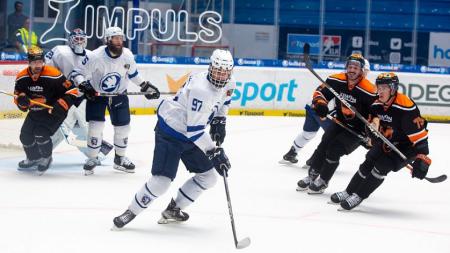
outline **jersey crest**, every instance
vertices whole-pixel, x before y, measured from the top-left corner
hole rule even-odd
[[[111,72],[113,73],[109,73],[103,77],[100,81],[100,87],[103,91],[108,92],[112,92],[118,89],[118,88],[120,84],[121,78],[120,74],[116,72]]]

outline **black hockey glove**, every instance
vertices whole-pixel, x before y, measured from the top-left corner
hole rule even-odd
[[[141,90],[139,91],[144,92],[153,92],[145,95],[146,99],[150,100],[153,99],[157,99],[160,97],[160,93],[158,89],[148,81],[144,81],[144,82],[140,84]]]
[[[217,143],[217,145],[221,145],[224,141],[226,134],[226,128],[225,130],[226,122],[226,117],[214,117],[210,125],[210,135],[213,141]]]
[[[90,83],[87,81],[85,81],[81,83],[78,88],[80,89],[78,90],[85,94],[86,99],[91,100],[89,101],[94,101],[97,93]]]
[[[18,108],[22,111],[25,112],[29,109],[30,105],[30,100],[28,96],[24,93],[22,93],[18,95],[16,99]]]
[[[418,154],[416,157],[416,158],[412,164],[413,169],[412,171],[412,175],[413,179],[415,177],[421,179],[421,180],[424,179],[427,174],[429,167],[431,163],[431,159],[427,156],[423,154]]]
[[[51,114],[55,116],[58,120],[62,120],[66,118],[67,114],[68,111],[70,107],[64,99],[61,98],[57,100],[57,102],[53,105],[53,109],[51,109]]]
[[[216,148],[206,152],[207,157],[208,155],[209,160],[211,160],[217,172],[222,176],[224,176],[224,171],[228,172],[228,171],[231,167],[229,160],[224,151],[223,148]]]
[[[318,100],[314,100],[312,106],[313,109],[320,118],[325,118],[329,111],[328,106],[325,100],[321,99],[316,99]]]

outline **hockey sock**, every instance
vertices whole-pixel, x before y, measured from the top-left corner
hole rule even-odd
[[[357,191],[360,185],[363,183],[367,176],[371,171],[374,167],[374,164],[371,158],[366,158],[366,160],[360,165],[359,169],[354,175],[351,180],[346,189],[347,193],[351,194]]]
[[[130,204],[128,209],[132,211],[133,213],[137,215],[149,206],[152,201],[160,196],[165,193],[168,189],[171,183],[171,179],[167,177],[163,176],[152,176],[144,185],[135,195],[131,203]]]
[[[102,140],[102,134],[104,127],[104,122],[98,121],[91,121],[89,122],[88,135],[88,141],[87,143],[88,151],[87,153],[88,157],[93,158],[97,157],[99,151],[101,146]]]
[[[293,146],[297,152],[305,146],[310,140],[314,138],[318,131],[314,132],[303,131],[303,132],[299,134],[296,138],[293,143]]]
[[[114,126],[114,141],[115,151],[117,155],[121,156],[125,156],[128,141],[128,137],[130,130],[130,126],[128,125],[124,125],[126,126]]]
[[[36,143],[39,149],[41,156],[47,158],[47,157],[51,157],[52,153],[53,146],[51,140],[49,136],[40,135],[36,135],[35,137],[36,139]]]
[[[192,203],[206,190],[212,187],[216,184],[217,178],[214,169],[212,169],[203,173],[199,173],[194,176],[186,181],[183,186],[179,188],[177,196],[175,200],[177,205],[181,210],[185,208]]]
[[[41,156],[37,145],[36,142],[31,143],[33,144],[27,145],[23,144],[24,151],[28,160],[36,160],[40,158]]]
[[[365,180],[360,186],[356,192],[362,199],[365,199],[369,197],[371,193],[372,193],[383,183],[384,179],[384,175],[382,175],[375,169],[374,168],[368,176],[367,176]]]

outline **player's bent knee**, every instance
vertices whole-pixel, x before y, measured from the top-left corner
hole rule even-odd
[[[149,180],[147,184],[147,186],[149,189],[154,195],[159,197],[160,196],[164,194],[169,188],[172,181],[171,179],[165,176],[152,176]]]
[[[217,175],[215,171],[215,169],[211,169],[207,171],[202,173],[197,173],[193,178],[196,184],[199,184],[200,187],[204,189],[208,189],[213,187],[216,184],[217,180]]]

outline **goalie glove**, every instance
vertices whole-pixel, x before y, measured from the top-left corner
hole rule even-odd
[[[146,99],[150,100],[153,99],[157,99],[160,97],[160,93],[158,89],[148,81],[144,81],[144,82],[140,84],[141,90],[139,91],[144,92],[153,92],[145,95]]]

